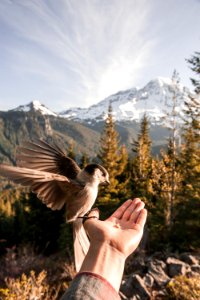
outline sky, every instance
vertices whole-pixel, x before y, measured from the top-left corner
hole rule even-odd
[[[8,110],[35,100],[39,101],[55,112],[59,112],[72,107],[88,107],[121,90],[136,87],[142,88],[151,80],[159,76],[164,77],[171,77],[175,68],[178,72],[183,85],[192,88],[189,77],[194,76],[186,60],[192,56],[195,51],[200,51],[200,0],[45,0],[0,0],[0,110]]]

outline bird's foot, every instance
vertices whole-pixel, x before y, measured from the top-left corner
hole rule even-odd
[[[90,210],[83,216],[79,216],[78,218],[82,218],[83,219],[83,223],[87,220],[93,218],[99,219],[99,210],[98,208],[94,208]],[[94,213],[97,215],[89,215],[93,213]]]

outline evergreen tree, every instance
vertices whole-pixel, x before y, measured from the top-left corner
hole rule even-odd
[[[200,76],[200,52],[195,52],[195,54],[189,59],[187,59],[187,61],[190,65],[192,71],[199,76]],[[195,92],[198,94],[200,94],[200,80],[195,79],[191,78],[192,84],[193,84],[195,88]]]
[[[168,151],[166,155],[162,154],[164,162],[167,160],[167,168],[168,166],[167,175],[165,179],[167,183],[166,191],[167,199],[166,197],[167,205],[166,224],[169,231],[171,230],[174,222],[174,209],[176,197],[178,191],[177,190],[179,185],[177,179],[180,177],[176,174],[178,173],[177,164],[177,159],[178,145],[177,140],[179,136],[179,130],[180,130],[178,121],[180,117],[178,111],[178,106],[180,105],[178,102],[178,94],[179,78],[179,74],[174,70],[172,77],[172,93],[171,104],[169,104],[171,111],[166,114],[165,119],[167,125],[170,131],[169,142],[168,147]]]
[[[183,191],[185,196],[199,198],[200,196],[200,146],[199,148],[200,142],[200,124],[198,120],[197,119],[193,119],[190,124],[185,125],[183,129],[183,143],[181,151],[181,159],[183,179]],[[200,104],[198,104],[198,105],[200,109]]]
[[[100,147],[98,155],[102,165],[106,168],[109,174],[110,180],[110,184],[108,187],[102,188],[103,199],[108,200],[116,198],[119,192],[122,187],[123,186],[119,187],[119,176],[124,172],[127,162],[127,156],[125,146],[122,148],[119,147],[119,137],[117,132],[115,128],[115,123],[113,119],[112,112],[112,107],[110,104],[108,110],[108,115],[105,122],[105,126],[100,139]]]
[[[151,167],[152,163],[151,150],[151,140],[149,134],[149,121],[146,115],[145,113],[141,121],[140,127],[140,131],[138,135],[137,140],[134,140],[133,145],[132,151],[135,153],[135,157],[133,158],[132,173],[132,177],[131,184],[133,193],[138,196],[143,197],[147,197],[151,189],[151,173],[152,169]]]
[[[74,149],[74,144],[75,143],[71,142],[68,149],[67,153],[68,157],[69,157],[74,160],[76,160],[76,157]]]
[[[87,154],[85,153],[83,153],[80,161],[80,167],[82,168],[86,167],[87,164],[89,164],[89,158]]]
[[[24,209],[26,210],[26,241],[31,243],[34,247],[37,252],[42,252],[46,254],[49,254],[57,250],[59,246],[58,246],[60,234],[60,230],[62,225],[65,221],[64,214],[64,208],[58,211],[54,211],[44,205],[37,197],[35,193],[30,193],[25,205]]]
[[[129,198],[132,196],[130,190],[130,188],[129,183],[131,174],[130,169],[130,164],[127,150],[125,145],[123,144],[120,149],[120,160],[118,164],[119,171],[119,175],[116,177],[119,183],[118,186],[118,196],[120,199],[121,200]]]
[[[171,139],[169,139],[167,151],[161,150],[161,159],[153,159],[152,176],[153,195],[150,210],[150,220],[149,225],[151,233],[151,241],[153,245],[151,245],[152,249],[154,247],[158,250],[162,249],[164,245],[172,249],[175,244],[174,241],[177,237],[177,233],[181,234],[180,233],[180,228],[177,224],[177,220],[178,206],[180,202],[181,182],[182,177],[178,160],[176,155],[175,160],[175,168],[172,163],[174,159],[173,155],[173,145]],[[172,167],[174,172],[173,177],[174,200],[172,204]]]
[[[200,197],[200,153],[200,81],[192,79],[192,84],[193,82],[197,95],[193,96],[190,96],[187,101],[185,101],[184,117],[183,136],[183,143],[181,151],[181,158],[183,177],[183,190],[184,196],[196,199]],[[191,69],[200,76],[200,52],[196,52],[194,56],[188,62],[192,65]]]
[[[177,201],[177,195],[180,191],[181,174],[179,168],[177,157],[178,156],[174,156],[174,147],[173,143],[171,139],[169,139],[168,147],[167,152],[161,151],[161,159],[157,165],[157,189],[154,185],[154,189],[156,190],[156,194],[159,198],[162,203],[163,214],[165,222],[164,223],[169,232],[172,227],[174,220],[174,211],[175,205]]]
[[[198,249],[200,245],[200,241],[197,237],[200,230],[199,216],[200,212],[200,201],[199,203],[200,195],[200,121],[200,103],[198,98],[190,97],[185,103],[184,118],[184,122],[182,130],[182,143],[179,158],[179,166],[181,174],[181,187],[179,191],[178,200],[176,204],[176,225],[172,231],[171,239],[172,239],[174,248],[175,246],[187,251],[193,247],[193,249]]]

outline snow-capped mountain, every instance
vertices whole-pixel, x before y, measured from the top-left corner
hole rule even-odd
[[[22,111],[26,112],[31,111],[37,111],[44,115],[50,115],[56,117],[60,117],[81,122],[91,123],[101,121],[105,119],[107,115],[109,104],[111,104],[113,112],[113,117],[118,121],[140,121],[141,117],[146,113],[150,119],[152,123],[160,123],[166,112],[171,112],[172,108],[173,98],[176,98],[176,112],[181,112],[184,102],[191,93],[188,88],[181,85],[175,85],[171,79],[159,77],[159,78],[150,81],[147,85],[140,89],[138,88],[133,88],[123,91],[121,91],[106,98],[98,103],[87,108],[71,108],[65,111],[58,113],[53,112],[37,100],[35,100],[26,105],[21,105],[11,111]]]
[[[119,92],[111,96],[88,108],[73,108],[61,113],[55,113],[36,100],[26,105],[21,105],[15,109],[4,112],[0,110],[0,122],[3,126],[0,126],[0,149],[5,149],[0,152],[0,161],[15,163],[15,147],[13,147],[14,141],[18,143],[35,138],[41,138],[45,140],[52,139],[61,148],[67,148],[73,143],[76,147],[77,154],[86,153],[90,156],[95,156],[98,146],[98,142],[105,122],[101,122],[107,116],[109,104],[111,104],[114,118],[117,122],[117,130],[119,134],[121,143],[126,145],[129,152],[131,152],[132,141],[136,138],[139,127],[137,123],[146,111],[148,115],[152,126],[150,126],[150,134],[152,141],[153,153],[158,154],[160,150],[166,143],[169,133],[167,128],[171,123],[161,118],[167,111],[172,113],[172,108],[173,98],[176,99],[176,113],[180,112],[186,98],[191,94],[189,90],[180,85],[176,87],[170,79],[160,78],[151,81],[141,89],[135,88]],[[7,148],[10,143],[9,152]]]
[[[188,96],[190,94],[189,89],[180,85],[174,85],[171,79],[160,77],[151,81],[144,87],[140,89],[134,88],[116,93],[99,102],[98,104],[90,106],[89,108],[72,108],[60,113],[59,115],[66,118],[79,121],[86,121],[90,122],[92,120],[98,121],[105,119],[108,109],[109,104],[112,104],[113,115],[117,121],[139,121],[145,112],[150,118],[152,122],[159,122],[163,116],[167,111],[171,111],[173,97],[176,97],[177,104],[176,105],[178,111],[181,111],[184,101]]]
[[[39,102],[38,100],[35,100],[26,105],[21,105],[11,111],[22,111],[26,112],[31,111],[37,111],[41,113],[43,115],[51,115],[57,117],[55,116],[59,116],[57,114],[53,112],[44,105]]]

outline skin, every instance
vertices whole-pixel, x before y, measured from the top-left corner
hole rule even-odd
[[[147,216],[147,212],[144,208],[144,202],[137,198],[133,200],[128,200],[115,211],[109,218],[104,221],[92,218],[87,220],[84,225],[90,239],[90,247],[81,268],[80,272],[90,272],[101,275],[103,277],[118,291],[119,291],[124,269],[125,261],[128,256],[137,248],[143,235],[143,231]],[[90,216],[98,216],[98,211],[91,212]]]

